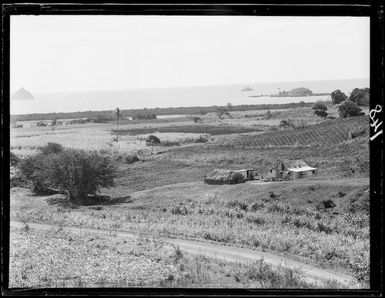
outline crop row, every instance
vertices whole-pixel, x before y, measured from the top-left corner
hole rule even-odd
[[[322,123],[300,129],[290,130],[284,130],[269,132],[255,136],[242,137],[238,139],[225,141],[220,145],[226,145],[248,147],[286,146],[291,146],[300,145],[300,146],[317,144],[324,145],[328,145],[337,144],[346,140],[349,139],[349,132],[355,131],[366,127],[365,134],[367,134],[369,130],[369,124],[367,116],[353,118],[329,120]]]

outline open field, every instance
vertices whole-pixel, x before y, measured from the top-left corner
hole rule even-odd
[[[87,206],[74,206],[68,202],[65,195],[36,196],[24,187],[11,188],[11,220],[104,229],[114,229],[149,235],[154,238],[173,237],[217,243],[228,246],[243,247],[277,254],[320,267],[332,269],[352,276],[366,288],[369,280],[369,156],[368,133],[350,140],[347,133],[369,125],[367,116],[346,119],[322,120],[313,115],[311,108],[298,109],[272,111],[272,119],[265,119],[265,112],[233,112],[233,118],[220,120],[209,114],[202,117],[202,124],[196,124],[190,119],[137,121],[121,125],[121,135],[118,142],[112,141],[115,124],[93,124],[61,126],[52,131],[49,127],[11,129],[11,151],[21,157],[37,152],[38,147],[53,141],[67,146],[89,150],[100,150],[107,154],[125,154],[144,151],[144,157],[141,161],[128,165],[118,160],[119,172],[113,188],[102,190],[101,194],[110,198]],[[151,265],[155,258],[161,258],[159,267],[154,266],[154,278],[145,283],[146,266],[134,281],[125,275],[124,267],[109,279],[102,282],[72,278],[66,283],[64,275],[57,278],[65,285],[97,286],[134,284],[146,286],[170,286],[192,285],[241,287],[248,285],[259,287],[277,285],[282,278],[269,278],[269,282],[260,276],[255,280],[235,278],[232,272],[252,269],[244,266],[224,263],[202,258],[185,258],[185,270],[197,270],[198,266],[205,266],[210,278],[185,279],[163,251],[149,247],[152,256],[145,256]],[[253,168],[263,175],[279,159],[289,159],[300,158],[318,169],[318,176],[304,180],[269,183],[254,181],[236,185],[208,185],[203,183],[204,175],[215,168],[236,169]],[[35,268],[37,260],[26,243],[33,243],[33,249],[41,250],[44,261],[48,250],[57,252],[50,239],[58,239],[64,243],[80,245],[89,241],[60,232],[55,236],[51,233],[39,234],[19,231],[14,234],[14,243],[25,243],[15,250],[26,258],[32,258],[31,264],[20,265],[16,260],[13,266],[18,273],[30,265]],[[163,141],[180,142],[179,146],[154,146],[154,153],[163,153],[150,155],[150,148],[144,144],[148,133],[156,135]],[[303,119],[307,122],[304,128],[277,129],[277,124],[286,119]],[[40,277],[30,283],[32,271],[25,281],[13,277],[15,284],[38,285],[48,278],[46,285],[60,286],[47,277]],[[286,282],[287,287],[309,287],[297,279],[294,283]],[[79,260],[84,252],[68,255],[69,260]],[[205,134],[209,142],[201,143],[193,141]],[[120,259],[113,250],[110,260]],[[103,239],[102,244],[109,248],[109,240]],[[47,267],[48,272],[56,267],[52,264]],[[137,262],[133,256],[128,256],[132,263]],[[117,251],[126,253],[122,247],[118,246]],[[87,267],[91,276],[96,272]],[[43,243],[50,243],[47,248],[42,247]],[[99,248],[93,248],[96,256]],[[101,271],[108,272],[108,266]]]
[[[204,125],[197,124],[193,125],[180,126],[158,127],[151,128],[133,129],[126,129],[122,130],[122,129],[118,131],[114,130],[114,133],[121,135],[125,135],[130,134],[128,135],[148,134],[156,132],[163,133],[163,132],[198,133],[202,133],[213,135],[223,135],[239,133],[243,133],[252,132],[256,131],[256,129],[240,127],[241,126],[230,126],[228,125],[224,126]]]

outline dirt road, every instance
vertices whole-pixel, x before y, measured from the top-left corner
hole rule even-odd
[[[345,288],[356,288],[358,286],[352,277],[329,270],[320,268],[290,259],[289,258],[265,252],[242,248],[227,246],[223,246],[216,244],[205,242],[171,238],[167,238],[163,240],[178,247],[184,252],[194,255],[203,255],[232,262],[251,263],[263,257],[265,263],[275,266],[280,265],[291,268],[297,268],[302,271],[307,282],[316,283],[324,282],[330,280],[334,280],[341,284]],[[84,228],[67,226],[62,228],[62,230],[75,233],[93,233],[107,236],[112,234],[117,237],[126,238],[134,240],[137,236],[133,233],[122,231],[103,229]],[[34,229],[45,230],[58,229],[59,226],[37,223],[28,223],[29,228]],[[11,221],[10,224],[12,228],[20,228],[24,226],[23,222]]]

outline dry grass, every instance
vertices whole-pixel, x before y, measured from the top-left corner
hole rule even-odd
[[[282,267],[274,268],[260,260],[248,265],[227,262],[201,256],[189,256],[176,247],[172,248],[166,243],[158,239],[139,237],[135,240],[119,239],[113,235],[107,236],[94,235],[90,233],[76,234],[65,232],[59,229],[45,232],[22,229],[11,229],[10,256],[10,271],[9,280],[11,288],[50,288],[61,287],[65,288],[98,287],[219,287],[282,288],[299,288],[330,287],[329,283],[315,285],[304,282],[302,273],[296,270]]]
[[[257,185],[249,183],[231,186],[213,186],[200,183],[188,183],[158,188],[133,194],[130,203],[113,206],[100,206],[101,208],[82,207],[73,209],[63,201],[60,205],[58,200],[52,205],[47,204],[52,198],[31,197],[27,192],[23,193],[17,189],[12,189],[12,217],[15,218],[17,212],[24,214],[31,221],[102,228],[120,229],[135,232],[145,231],[150,234],[193,238],[224,243],[277,252],[325,267],[333,267],[351,272],[364,284],[368,281],[369,226],[369,210],[368,179],[349,180],[340,181],[303,181],[299,183],[265,184]],[[324,208],[322,203],[329,198],[337,205],[333,208]]]

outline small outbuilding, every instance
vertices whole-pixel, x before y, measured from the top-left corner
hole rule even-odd
[[[258,174],[252,169],[242,169],[240,170],[236,170],[235,172],[241,173],[243,176],[245,181],[246,180],[253,180],[257,178]]]
[[[205,175],[204,180],[207,184],[233,184],[242,183],[246,180],[243,175],[243,174],[238,171],[227,170],[223,169],[215,169],[209,173]]]
[[[306,164],[306,162],[301,159],[297,159],[293,160],[280,160],[269,170],[267,174],[267,178],[271,178],[289,180],[294,180],[303,178],[318,174],[317,173],[317,168],[312,167]]]

